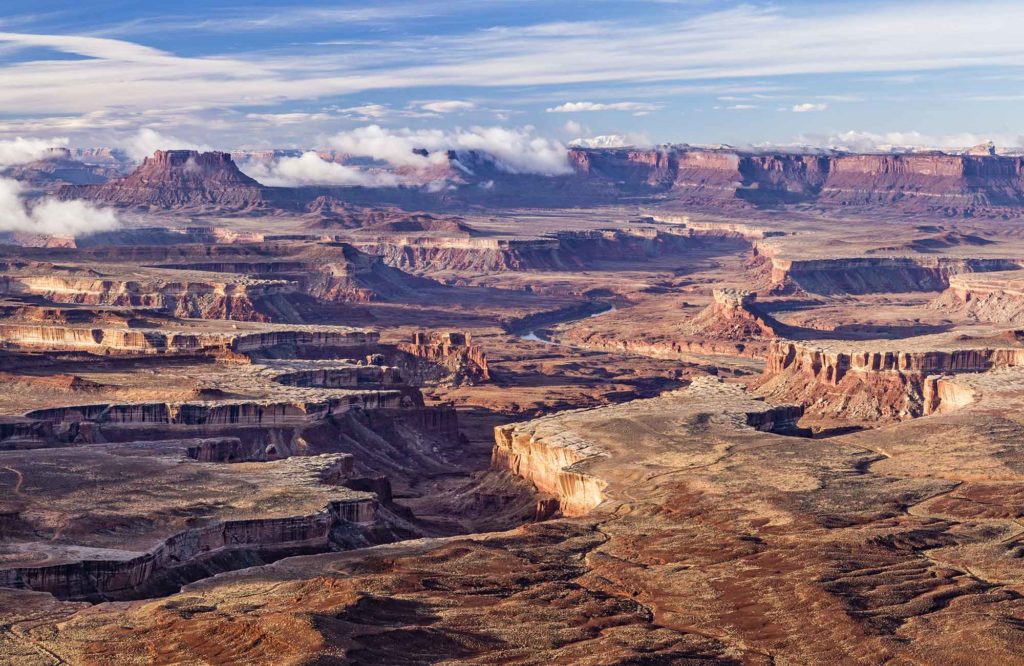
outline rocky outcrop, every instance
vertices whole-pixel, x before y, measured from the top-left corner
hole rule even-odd
[[[630,149],[572,149],[569,160],[580,177],[604,181],[619,192],[660,194],[694,205],[723,204],[769,206],[789,204],[834,208],[882,206],[904,212],[970,216],[991,215],[1024,207],[1024,158],[997,155],[988,150],[962,154],[926,153],[904,154],[810,154],[775,152],[746,152],[727,149],[699,149],[681,145],[645,151]]]
[[[439,368],[447,370],[448,380],[456,384],[464,382],[472,383],[490,380],[490,372],[485,352],[473,343],[470,334],[458,332],[419,332],[414,334],[410,342],[397,345],[399,350]],[[412,368],[402,373],[412,377],[423,373],[422,369]],[[426,372],[431,372],[428,365]]]
[[[1005,271],[980,274],[965,274],[952,276],[949,281],[949,287],[929,305],[933,308],[955,312],[980,321],[1020,326],[1024,325],[1024,271]]]
[[[227,521],[178,533],[145,553],[116,559],[89,558],[58,565],[0,569],[0,586],[47,592],[61,599],[88,599],[103,600],[135,597],[146,589],[161,586],[161,579],[175,579],[174,573],[192,568],[221,571],[239,568],[231,565],[231,560],[246,564],[254,560],[261,564],[289,554],[328,550],[333,545],[341,549],[345,544],[332,539],[342,525],[350,531],[364,531],[371,537],[377,511],[378,500],[366,498],[331,501],[321,512],[285,517],[255,518],[248,521]]]
[[[422,273],[441,271],[497,272],[531,270],[579,270],[597,262],[632,261],[686,252],[711,243],[725,243],[729,249],[745,249],[749,246],[740,225],[731,229],[726,226],[674,224],[663,228],[643,227],[582,231],[564,231],[533,239],[465,238],[415,236],[367,238],[363,237],[352,240],[354,244],[367,253],[379,255],[391,266]]]
[[[0,176],[13,179],[30,189],[45,192],[52,192],[66,185],[94,185],[101,184],[118,175],[118,171],[112,167],[84,163],[72,158],[68,149],[56,149],[45,158],[25,164],[15,166],[0,170]]]
[[[410,275],[387,263],[375,254],[362,251],[350,243],[326,240],[313,243],[284,243],[269,247],[265,245],[251,248],[249,252],[232,256],[226,253],[221,259],[213,260],[206,256],[192,260],[160,264],[162,269],[185,270],[246,275],[256,279],[291,282],[305,295],[325,302],[354,302],[361,303],[393,300],[423,289],[438,287],[438,283],[428,279]],[[375,246],[371,245],[364,249],[373,250]]]
[[[948,374],[985,372],[997,368],[1024,366],[1024,348],[988,348],[909,351],[867,349],[860,351],[826,348],[781,340],[771,343],[763,375],[753,384],[758,392],[773,399],[803,403],[813,415],[862,420],[915,418],[935,410],[941,399],[938,380],[930,377]],[[956,399],[949,398],[946,405],[958,403]]]
[[[745,393],[741,387],[725,384],[713,377],[701,377],[684,390],[667,392],[656,398],[591,409],[570,410],[525,422],[496,427],[491,467],[509,471],[531,482],[540,492],[553,497],[564,516],[585,515],[616,495],[606,476],[613,476],[607,470],[628,468],[632,459],[631,447],[643,448],[626,435],[621,425],[638,420],[643,421],[655,414],[677,418],[680,411],[695,419],[675,426],[707,429],[712,418],[719,419],[731,430],[751,429],[780,434],[797,434],[796,423],[803,413],[803,408],[794,404],[770,405]],[[550,516],[552,508],[548,505],[542,509]],[[598,426],[592,434],[590,424]],[[609,427],[614,434],[609,440]]]
[[[281,280],[262,280],[243,277],[222,281],[215,281],[207,279],[184,280],[169,276],[138,280],[52,275],[15,275],[0,277],[0,293],[37,295],[53,303],[137,307],[158,309],[170,315],[189,318],[230,319],[245,321],[268,321],[275,318],[280,319],[282,310],[289,311],[287,300],[296,296],[297,284]]]
[[[686,324],[684,331],[687,335],[691,335],[712,340],[744,341],[775,338],[786,327],[760,311],[756,305],[756,294],[748,291],[729,288],[713,289],[713,302]]]
[[[403,392],[395,390],[369,390],[365,391],[338,391],[336,396],[309,402],[290,402],[231,400],[212,402],[97,404],[35,410],[25,414],[26,418],[60,423],[88,421],[103,424],[139,425],[156,424],[197,426],[202,425],[256,425],[277,426],[289,424],[302,424],[341,414],[353,409],[402,408]]]
[[[779,256],[771,256],[771,280],[775,291],[798,289],[806,292],[825,295],[928,291],[942,291],[948,287],[953,276],[971,273],[1012,270],[1020,267],[1022,262],[1014,259],[971,259],[947,257],[853,257],[810,259],[790,259]]]
[[[283,329],[254,333],[198,333],[160,329],[136,328],[87,328],[71,326],[56,326],[25,323],[0,324],[0,346],[13,349],[41,349],[57,351],[79,351],[104,355],[197,354],[229,354],[251,355],[279,348],[301,349],[359,347],[377,342],[379,334],[365,330],[336,327]]]
[[[608,453],[584,440],[570,437],[538,440],[531,431],[515,424],[495,428],[495,446],[492,453],[492,467],[508,471],[529,481],[541,492],[552,496],[557,499],[562,513],[567,516],[584,515],[599,505],[604,499],[604,490],[607,486],[607,482],[584,471],[576,465],[601,457],[607,457]]]
[[[66,186],[59,191],[63,198],[86,198],[109,205],[218,212],[284,209],[313,213],[318,226],[363,227],[374,219],[373,207],[399,205],[431,209],[479,204],[499,206],[570,206],[584,203],[666,199],[693,207],[737,208],[795,206],[841,211],[878,208],[903,213],[938,216],[1016,216],[1024,206],[1024,158],[999,155],[986,150],[964,153],[854,154],[835,152],[822,154],[776,151],[754,152],[675,145],[649,149],[570,148],[567,157],[568,174],[552,176],[518,173],[494,156],[477,151],[449,152],[446,164],[421,172],[401,173],[409,186],[378,188],[265,188],[239,171],[228,154],[187,151],[157,151],[132,175],[100,185]],[[443,181],[451,185],[441,190],[429,187],[429,183]]]

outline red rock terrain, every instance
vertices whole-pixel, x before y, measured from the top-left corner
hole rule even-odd
[[[514,202],[505,184],[536,185],[535,201],[610,201],[631,192],[660,206],[430,212],[364,204],[326,193],[317,214],[341,220],[312,230],[309,211],[223,219],[213,225],[172,218],[77,239],[67,246],[0,249],[0,610],[0,662],[19,664],[209,663],[958,664],[1023,664],[1021,537],[1024,485],[1019,268],[1024,264],[1024,245],[1013,227],[971,215],[1013,208],[1014,159],[991,156],[756,155],[677,148],[663,151],[573,151],[576,176],[511,178],[482,155],[453,155],[480,178],[495,178],[496,201]],[[170,182],[169,207],[210,212],[252,186],[215,155],[193,182],[187,157],[146,163],[121,203],[159,199]],[[830,206],[869,212],[844,223],[815,212]],[[784,216],[721,212],[789,205]],[[876,208],[925,221],[890,221],[869,213]]]
[[[545,176],[508,172],[494,156],[470,151],[448,154],[448,166],[417,174],[405,174],[408,185],[388,188],[264,187],[238,170],[229,154],[186,151],[157,151],[131,175],[99,185],[70,185],[59,190],[62,198],[84,198],[99,203],[152,210],[173,209],[203,212],[304,211],[311,214],[316,226],[349,228],[362,225],[359,210],[383,205],[462,210],[469,206],[558,207],[643,201],[672,209],[752,211],[782,207],[841,215],[851,211],[958,218],[1018,216],[1024,207],[1024,158],[989,154],[912,153],[908,154],[810,154],[694,148],[686,145],[646,150],[570,148],[567,158],[574,172],[563,176]],[[452,186],[439,192],[426,184],[445,180]],[[82,177],[69,181],[75,183],[95,182]]]

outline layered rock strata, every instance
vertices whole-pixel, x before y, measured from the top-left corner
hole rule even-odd
[[[557,499],[561,512],[568,516],[586,515],[615,493],[606,476],[599,471],[606,465],[615,465],[625,441],[612,446],[605,437],[596,438],[590,435],[591,426],[604,433],[616,430],[613,424],[671,414],[713,404],[733,427],[754,429],[767,432],[789,432],[796,429],[796,421],[803,413],[802,407],[794,405],[772,406],[745,394],[739,386],[725,384],[715,378],[703,377],[696,380],[686,389],[667,393],[657,398],[633,401],[622,405],[564,412],[526,422],[496,427],[492,467],[509,471],[533,483],[538,490]],[[636,442],[640,447],[646,442]]]
[[[399,350],[448,371],[449,381],[456,383],[466,382],[472,383],[490,380],[490,373],[486,353],[473,342],[470,334],[459,332],[418,332],[413,334],[411,341],[397,345]],[[409,375],[423,373],[408,369]]]
[[[758,392],[775,399],[795,401],[807,405],[808,411],[816,415],[859,420],[895,419],[919,416],[939,410],[943,397],[941,375],[987,372],[994,369],[1024,366],[1024,348],[974,348],[925,351],[873,350],[856,351],[849,349],[823,347],[780,340],[770,345],[764,373],[754,384]],[[949,407],[961,404],[962,400],[950,394]]]
[[[130,175],[99,185],[65,186],[57,194],[64,199],[84,198],[101,204],[151,209],[215,209],[219,211],[249,211],[267,207],[271,196],[266,188],[240,171],[227,153],[183,150],[159,150],[150,156]]]
[[[380,337],[376,332],[342,327],[282,327],[278,329],[252,333],[234,332],[196,332],[141,328],[83,328],[71,326],[54,326],[23,323],[0,324],[0,345],[7,348],[28,350],[39,349],[58,351],[81,351],[105,355],[116,354],[192,354],[230,352],[247,355],[254,354],[278,347],[311,348],[335,348],[356,347],[375,344]]]
[[[361,530],[370,538],[377,515],[377,502],[372,495],[348,490],[341,485],[352,472],[351,456],[336,454],[278,462],[261,474],[266,481],[288,492],[307,491],[312,498],[298,503],[296,514],[278,508],[253,513],[252,518],[231,517],[231,511],[198,522],[205,523],[161,538],[159,528],[147,534],[135,527],[134,542],[115,549],[94,536],[64,537],[58,532],[47,556],[38,565],[39,544],[8,540],[0,557],[0,587],[45,591],[61,599],[104,600],[135,597],[203,572],[237,568],[235,563],[266,562],[287,554],[346,547],[346,543],[333,535]],[[167,459],[150,466],[154,487],[161,489],[162,475],[174,461]],[[94,493],[103,494],[116,478],[102,475],[88,483]],[[47,475],[22,460],[17,466],[31,473]],[[32,521],[31,513],[42,513],[30,503],[20,512]],[[322,508],[303,513],[303,505],[325,502]],[[64,509],[63,498],[58,497],[49,511]],[[66,481],[58,474],[51,480],[54,490]],[[139,482],[138,471],[127,472],[130,482]],[[141,552],[134,549],[149,542],[155,544]],[[225,481],[238,474],[223,473]],[[361,545],[357,537],[347,545]],[[165,495],[158,502],[174,501]]]
[[[947,289],[929,305],[935,309],[951,311],[981,321],[1020,326],[1024,326],[1024,271],[1005,271],[980,274],[967,274],[952,276]]]

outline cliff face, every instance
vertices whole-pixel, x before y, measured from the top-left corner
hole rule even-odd
[[[905,213],[961,216],[996,215],[1024,208],[1024,158],[985,154],[808,154],[667,146],[654,149],[570,149],[566,161],[573,172],[551,176],[515,172],[494,156],[472,151],[449,153],[447,163],[423,173],[405,174],[421,185],[440,178],[455,186],[438,193],[419,187],[363,188],[266,188],[239,171],[228,153],[199,153],[192,151],[158,151],[129,176],[96,185],[67,185],[58,192],[62,198],[84,198],[108,205],[221,212],[284,209],[319,215],[319,224],[359,227],[376,218],[373,212],[360,207],[387,204],[440,207],[471,204],[556,206],[598,201],[609,202],[638,197],[666,198],[694,206],[736,207],[796,205],[836,209],[882,205]]]
[[[958,403],[950,387],[940,388],[938,375],[985,372],[996,368],[1017,367],[1024,364],[1024,348],[983,348],[934,351],[855,351],[829,350],[787,341],[775,341],[770,345],[764,373],[754,384],[758,392],[773,399],[792,401],[807,405],[809,413],[819,416],[862,419],[897,419],[920,416],[935,410],[942,398],[941,390],[950,391],[949,404]]]
[[[469,334],[458,332],[434,333],[419,332],[414,334],[410,342],[398,344],[398,349],[416,358],[421,359],[449,373],[449,381],[454,384],[483,382],[490,379],[490,372],[485,352],[473,343],[472,338]],[[411,367],[402,372],[419,382],[433,378],[422,374],[430,371],[417,367]]]
[[[1018,326],[1024,325],[1024,271],[1002,271],[982,274],[967,274],[950,277],[948,288],[930,304],[931,308],[955,311],[981,321],[1000,323]]]
[[[839,206],[883,204],[915,212],[943,212],[947,214],[984,214],[988,209],[1004,207],[1018,208],[1024,206],[1024,159],[990,154],[854,154],[812,155],[788,153],[746,153],[737,151],[670,147],[645,151],[572,149],[569,161],[583,178],[607,180],[625,194],[658,193],[694,203],[728,203],[761,205],[808,204]]]
[[[573,469],[574,465],[599,457],[607,457],[606,453],[583,442],[549,441],[536,439],[531,432],[522,432],[514,424],[495,428],[495,444],[492,454],[492,467],[508,471],[531,482],[540,492],[554,497],[564,515],[571,516],[584,515],[602,503],[607,482],[580,469]]]
[[[948,287],[953,276],[980,272],[1003,271],[1019,268],[1019,261],[1004,259],[969,259],[918,256],[914,257],[884,257],[793,260],[771,257],[771,281],[778,292],[795,288],[818,294],[855,294],[922,291],[940,291]]]

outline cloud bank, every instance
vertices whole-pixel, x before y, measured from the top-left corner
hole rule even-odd
[[[88,233],[111,230],[119,227],[120,223],[115,213],[109,209],[102,209],[82,201],[59,201],[50,197],[30,206],[24,200],[20,184],[13,179],[0,178],[0,231],[8,231],[63,236],[76,236]]]
[[[40,139],[17,137],[11,140],[0,141],[0,168],[13,166],[32,162],[46,157],[53,148],[65,146],[69,143],[67,138]]]
[[[493,156],[499,168],[510,173],[557,175],[571,173],[567,157],[567,148],[561,142],[537,135],[532,127],[515,128],[495,127],[474,127],[449,131],[437,129],[388,129],[375,124],[334,134],[324,141],[325,147],[356,157],[367,157],[387,162],[395,166],[423,169],[447,164],[446,151],[480,151]]]
[[[392,187],[400,185],[402,181],[397,175],[377,170],[367,170],[324,160],[316,152],[308,151],[297,157],[285,157],[268,164],[259,162],[248,162],[238,165],[243,172],[265,185],[279,187],[325,186],[350,187],[354,186],[371,187]]]
[[[9,231],[66,236],[75,236],[90,232],[110,230],[118,227],[120,223],[115,213],[108,209],[102,209],[81,201],[59,201],[49,197],[30,206],[26,203],[20,183],[13,179],[0,177],[0,231]],[[8,141],[0,141],[0,168],[29,163],[46,157],[54,147],[66,145],[68,139],[39,139],[18,137]]]
[[[213,150],[210,146],[193,142],[164,134],[150,128],[141,128],[133,135],[122,141],[119,145],[132,160],[139,162],[151,155],[158,149],[171,150],[183,149],[203,151],[203,152]]]
[[[1013,134],[982,135],[971,133],[944,135],[931,135],[912,130],[879,133],[859,131],[850,131],[825,135],[806,135],[800,140],[807,144],[855,152],[899,151],[916,148],[926,148],[950,151],[960,150],[993,141],[998,147],[1024,147],[1024,136]]]

